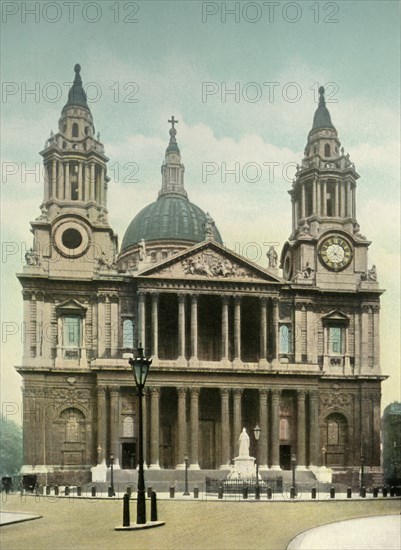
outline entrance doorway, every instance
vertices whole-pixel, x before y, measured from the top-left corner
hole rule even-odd
[[[281,469],[286,470],[290,470],[291,468],[291,446],[289,445],[280,445],[280,465]]]
[[[122,444],[122,469],[136,469],[136,446],[135,442],[126,442]]]

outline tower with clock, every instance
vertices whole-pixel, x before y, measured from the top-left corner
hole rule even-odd
[[[283,249],[281,260],[284,278],[289,281],[315,286],[323,290],[335,290],[352,291],[358,289],[368,278],[369,273],[367,263],[367,253],[370,242],[360,233],[360,227],[356,218],[356,182],[359,177],[354,165],[342,147],[325,103],[324,88],[320,87],[319,92],[320,96],[319,104],[314,116],[312,129],[309,133],[301,166],[298,165],[295,179],[290,193],[292,204],[292,234]]]

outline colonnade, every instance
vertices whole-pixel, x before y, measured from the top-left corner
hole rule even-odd
[[[198,310],[200,294],[191,294],[177,293],[178,309],[178,324],[177,328],[178,344],[178,361],[182,363],[186,358],[186,317],[187,313],[186,300],[190,300],[189,314],[190,318],[190,363],[195,364],[199,361],[198,351],[199,335],[199,319]],[[274,297],[269,301],[267,296],[259,296],[260,302],[260,339],[259,362],[266,365],[268,354],[272,359],[277,359],[278,349],[278,324],[279,320],[278,309],[278,299]],[[230,332],[229,313],[230,295],[221,295],[221,355],[220,359],[223,363],[229,361],[229,339],[233,337],[233,361],[236,366],[242,362],[241,347],[241,296],[233,296],[233,336]],[[156,292],[151,292],[151,306],[150,310],[151,320],[151,337],[148,343],[146,339],[147,310],[146,305],[146,292],[140,291],[138,295],[138,342],[145,348],[149,349],[153,359],[157,361],[159,357],[159,300],[160,294]],[[272,342],[268,343],[268,310],[271,306],[272,332]]]
[[[291,421],[292,431],[290,440],[291,452],[296,453],[298,466],[317,465],[319,460],[319,433],[318,394],[317,390],[294,389],[295,409]],[[184,457],[186,453],[189,457],[190,469],[199,469],[200,413],[200,394],[205,388],[201,386],[177,386],[176,425],[175,469],[184,469]],[[283,389],[277,387],[258,389],[258,408],[251,413],[258,419],[261,432],[258,448],[258,461],[261,469],[280,469],[280,441],[281,398]],[[121,396],[119,387],[99,386],[98,391],[98,436],[99,464],[107,459],[107,451],[114,454],[117,468],[121,454],[120,444],[122,420],[121,413]],[[242,429],[244,420],[242,398],[243,388],[220,387],[219,391],[220,395],[220,414],[216,421],[220,426],[220,448],[216,454],[220,459],[216,467],[222,469],[228,469],[232,460],[238,451],[237,445],[232,446],[231,441],[236,442]],[[144,460],[150,469],[160,469],[160,461],[161,429],[160,420],[163,415],[160,401],[163,388],[159,386],[150,386],[145,393],[144,419],[145,431],[149,438],[149,445],[144,444]],[[109,409],[107,405],[107,394],[109,394]]]
[[[94,161],[84,162],[77,160],[56,160],[54,159],[45,165],[44,202],[54,198],[61,200],[96,201],[101,205],[106,206],[106,168]],[[73,193],[73,184],[75,188],[75,193]]]

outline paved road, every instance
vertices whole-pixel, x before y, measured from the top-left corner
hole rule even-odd
[[[401,547],[401,515],[390,515],[388,516],[380,516],[365,518],[352,519],[321,526],[304,532],[295,537],[288,546],[287,550],[399,550]]]

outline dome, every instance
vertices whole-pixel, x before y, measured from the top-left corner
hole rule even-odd
[[[142,238],[145,242],[152,241],[187,241],[191,243],[201,242],[205,240],[205,226],[207,215],[199,208],[182,195],[167,194],[161,196],[154,202],[144,208],[137,214],[128,227],[124,236],[122,243],[121,252],[133,245],[138,244]],[[214,225],[214,240],[222,245],[222,240],[219,232]]]

